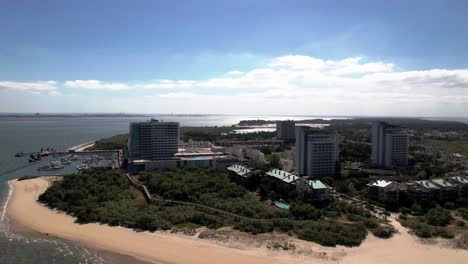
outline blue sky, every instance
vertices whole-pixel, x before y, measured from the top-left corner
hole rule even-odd
[[[58,1],[0,1],[0,112],[124,112],[179,113],[270,114],[338,114],[363,115],[462,116],[468,107],[468,16],[468,3],[464,1],[223,1],[105,1]],[[239,108],[238,101],[243,101],[243,107]]]

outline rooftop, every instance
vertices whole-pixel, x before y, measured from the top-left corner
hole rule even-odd
[[[425,188],[432,189],[440,189],[437,186],[432,183],[428,181],[422,180],[424,181],[416,181],[415,183]]]
[[[232,171],[239,175],[240,176],[245,176],[251,173],[251,170],[243,166],[235,164],[236,165],[232,165],[226,168],[227,170]]]
[[[320,181],[318,180],[309,180],[308,183],[311,187],[313,189],[327,189],[328,187]]]
[[[178,157],[197,156],[220,156],[224,154],[223,152],[215,152],[210,149],[212,148],[195,148],[187,149],[179,148],[177,153],[174,155]]]
[[[197,156],[193,157],[180,157],[181,160],[209,160],[214,159],[213,156]]]
[[[266,174],[272,177],[274,177],[281,180],[282,181],[288,183],[290,183],[300,178],[300,177],[297,176],[291,173],[277,169],[273,169],[266,173]]]
[[[374,182],[370,185],[373,186],[384,188],[391,184],[392,182],[384,180],[378,180]]]
[[[453,187],[454,185],[447,181],[448,180],[442,179],[432,179],[431,181],[440,186],[445,187]]]
[[[451,177],[449,178],[460,183],[464,184],[468,184],[468,179],[460,176],[453,176],[455,177]]]

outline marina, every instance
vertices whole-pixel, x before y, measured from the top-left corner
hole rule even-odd
[[[50,171],[63,169],[64,167],[59,160],[54,162],[50,162],[48,165],[42,166],[38,168],[38,171]]]
[[[29,154],[28,165],[21,166],[18,168],[23,168],[37,163],[42,165],[38,167],[35,166],[37,171],[54,171],[61,170],[68,166],[74,167],[73,171],[77,172],[93,168],[108,168],[115,169],[120,167],[123,159],[123,154],[121,150],[101,150],[87,151],[83,150],[79,151],[75,151],[74,148],[69,149],[65,152],[56,150],[51,148],[46,148],[36,152],[27,153],[23,152],[19,152],[14,155],[17,159]],[[79,144],[78,147],[82,148],[82,146],[89,146],[90,143]]]

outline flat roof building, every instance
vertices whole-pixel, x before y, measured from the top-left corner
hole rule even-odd
[[[226,168],[226,170],[231,171],[237,174],[238,176],[245,177],[249,176],[252,171],[246,167],[241,165],[235,164]]]
[[[153,119],[145,122],[134,122],[130,124],[130,129],[128,145],[129,155],[130,161],[143,159],[152,160],[157,160],[172,159],[178,151],[179,139],[179,122],[163,122]]]
[[[286,171],[284,171],[277,169],[272,169],[266,173],[267,175],[278,179],[286,183],[291,183],[296,180],[300,178],[300,177]]]
[[[280,181],[290,186],[291,191],[295,189],[298,193],[303,193],[309,197],[313,200],[328,200],[330,197],[330,191],[329,187],[325,185],[325,184],[318,180],[312,180],[308,177],[300,177],[292,173],[285,171],[277,169],[272,169],[266,173],[266,175],[275,178]]]
[[[374,166],[390,168],[408,166],[408,150],[409,142],[408,131],[406,129],[383,122],[378,122],[373,124],[372,129],[372,163]]]
[[[286,140],[290,141],[295,139],[295,121],[289,120],[285,121],[277,121],[276,124],[276,137],[277,139]]]
[[[336,136],[307,126],[297,126],[296,129],[295,159],[296,173],[300,175],[309,176],[313,178],[328,176],[332,177],[336,176],[338,169],[338,157],[339,151]]]
[[[388,203],[398,203],[400,198],[400,191],[405,191],[405,187],[401,186],[399,183],[391,181],[383,180],[377,180],[368,184],[368,199]]]

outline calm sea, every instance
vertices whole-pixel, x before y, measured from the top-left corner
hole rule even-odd
[[[87,117],[65,118],[60,117],[36,118],[13,118],[0,116],[0,263],[29,263],[33,264],[48,263],[106,263],[105,259],[99,252],[65,241],[47,238],[35,237],[28,237],[23,234],[15,234],[10,231],[8,219],[5,215],[5,204],[9,197],[10,190],[6,181],[26,175],[37,175],[37,167],[42,164],[36,164],[18,170],[14,170],[28,165],[27,157],[15,158],[14,154],[21,151],[26,152],[37,151],[41,148],[52,148],[60,150],[64,150],[79,144],[122,133],[128,133],[129,122],[147,120],[149,116],[143,117]],[[288,119],[305,119],[322,118],[315,116],[242,116],[199,115],[193,116],[166,115],[153,117],[166,121],[178,121],[183,126],[220,126],[237,124],[240,120],[253,119],[275,120]],[[62,173],[73,172],[74,166],[68,166]],[[324,117],[327,119],[340,117]],[[460,120],[468,123],[468,119]]]

